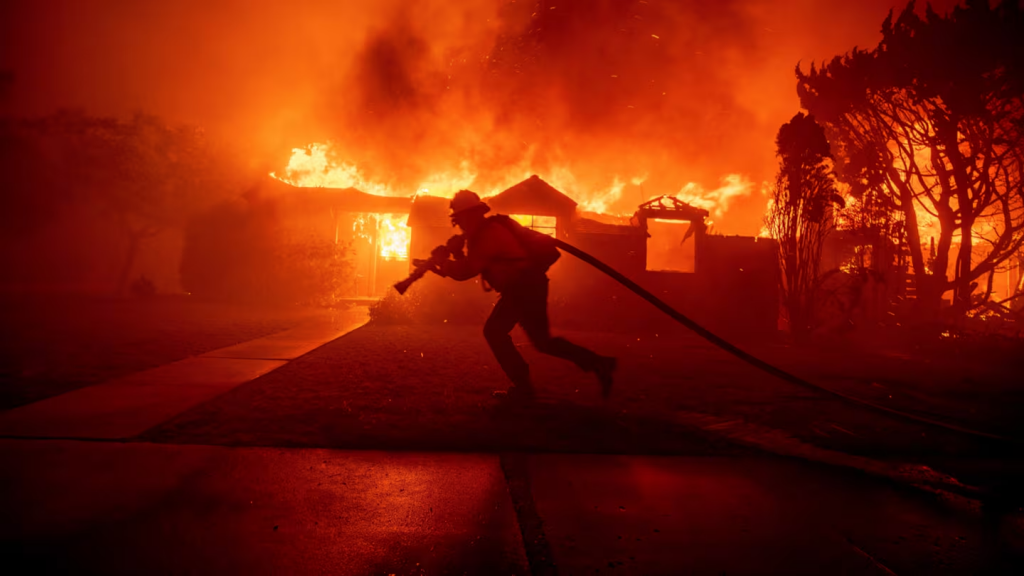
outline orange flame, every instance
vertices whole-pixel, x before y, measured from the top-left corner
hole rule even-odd
[[[410,234],[410,229],[407,224],[405,215],[383,214],[378,217],[378,235],[379,255],[383,258],[393,260],[407,260],[409,256]]]
[[[269,176],[298,187],[354,188],[364,192],[384,196],[409,196],[409,191],[394,189],[391,185],[366,179],[356,165],[337,160],[332,143],[312,143],[305,148],[294,148],[288,163],[282,176],[272,171]],[[416,189],[417,194],[421,193],[447,197],[452,197],[457,190],[470,187],[476,178],[476,174],[470,170],[468,162],[463,162],[458,171],[432,174],[423,180]]]
[[[355,188],[364,192],[381,195],[394,195],[387,185],[368,181],[363,178],[356,166],[342,162],[338,163],[329,155],[333,156],[330,144],[313,143],[306,148],[295,148],[282,177],[271,171],[270,176],[298,187]]]
[[[694,206],[708,210],[712,219],[719,219],[728,211],[731,204],[737,198],[750,195],[754,185],[750,180],[739,174],[729,174],[722,178],[720,187],[712,190],[707,190],[698,184],[692,182],[685,185],[675,197]]]
[[[390,184],[367,179],[356,165],[339,160],[332,143],[312,143],[304,148],[295,148],[282,175],[272,171],[269,176],[298,187],[356,188],[364,192],[385,196],[410,196],[411,189],[396,189]],[[593,187],[581,183],[571,169],[565,166],[554,165],[547,168],[541,176],[551,185],[575,200],[582,211],[627,216],[633,213],[632,207],[657,194],[657,192],[643,193],[642,186],[649,176],[642,174],[626,177],[615,176],[609,186]],[[486,187],[474,187],[478,174],[470,162],[462,161],[457,170],[431,174],[422,180],[413,192],[451,198],[460,189],[473,188],[483,197],[493,196],[531,176],[534,172],[528,163],[507,168]],[[734,200],[750,194],[754,184],[741,174],[729,174],[722,178],[720,188],[708,190],[696,183],[686,183],[676,195],[679,199],[710,211],[713,218],[720,218],[730,207]],[[629,185],[641,188],[634,202],[625,202],[624,193]],[[620,209],[623,204],[627,207],[625,213]],[[392,227],[397,231],[401,228],[396,224]],[[633,192],[625,196],[632,198]]]

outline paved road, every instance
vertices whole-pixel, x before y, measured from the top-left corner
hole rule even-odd
[[[176,574],[417,574],[421,573],[525,574],[526,561],[503,477],[494,457],[341,452],[325,450],[238,449],[215,447],[61,441],[0,441],[0,460],[4,461],[2,503],[6,518],[0,530],[4,558],[18,563],[29,573]]]
[[[344,326],[306,326],[39,402],[0,414],[0,506],[0,556],[19,573],[69,573],[596,574],[907,574],[1024,573],[1024,531],[1018,518],[988,518],[972,508],[944,506],[905,486],[903,468],[812,446],[735,419],[690,413],[679,426],[649,416],[632,417],[633,405],[613,407],[576,400],[586,383],[567,373],[547,403],[525,413],[500,414],[486,408],[493,371],[470,355],[447,373],[439,369],[437,345],[394,340],[394,331],[364,331],[305,354],[360,323],[355,317]],[[613,453],[625,446],[678,455],[670,457],[645,456],[529,454],[533,449],[579,451],[582,445]],[[847,467],[842,470],[738,448],[734,442],[785,455]],[[372,446],[376,444],[425,452],[331,450],[321,447]],[[438,445],[462,447],[463,453],[432,452]]]
[[[44,440],[1,440],[0,506],[6,517],[0,528],[0,553],[28,573],[168,574],[172,573],[493,574],[681,574],[958,574],[1014,568],[1006,558],[1000,567],[997,537],[975,516],[945,512],[914,495],[868,478],[854,478],[796,461],[763,457],[653,457],[548,455],[522,457],[522,466],[503,466],[498,455],[403,453]],[[508,485],[526,486],[527,492],[509,491]],[[540,526],[528,523],[532,513],[541,519]]]

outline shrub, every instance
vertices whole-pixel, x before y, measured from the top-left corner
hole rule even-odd
[[[350,260],[352,252],[351,243],[338,243],[311,233],[289,233],[282,224],[274,204],[254,201],[247,204],[236,202],[221,205],[193,221],[187,230],[181,268],[182,284],[186,291],[199,296],[227,300],[282,304],[333,306],[350,293],[354,277]]]
[[[370,321],[385,324],[482,324],[490,312],[496,297],[493,293],[485,293],[475,281],[459,283],[429,274],[409,288],[403,297],[392,290],[370,308]]]

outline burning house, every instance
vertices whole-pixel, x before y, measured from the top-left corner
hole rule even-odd
[[[494,212],[506,214],[531,229],[560,238],[601,259],[685,313],[715,329],[734,334],[770,334],[777,329],[778,310],[776,257],[773,242],[762,238],[707,234],[708,211],[667,196],[643,203],[629,219],[582,211],[574,200],[535,175],[486,200]],[[412,258],[426,258],[433,247],[444,243],[454,232],[448,217],[448,199],[424,194],[409,198],[377,196],[352,189],[302,188],[287,196],[287,210],[335,241],[347,236],[354,241],[358,297],[380,297],[408,272]],[[648,309],[648,305],[585,264],[567,256],[552,267],[552,318],[556,323],[610,329],[658,325],[661,320]],[[597,318],[592,310],[603,311]]]
[[[295,187],[272,178],[262,190],[276,201],[282,216],[281,221],[295,234],[311,236],[336,244],[350,242],[354,281],[349,288],[350,296],[356,298],[372,298],[381,296],[392,283],[406,274],[409,257],[410,232],[407,221],[412,205],[407,198],[385,196],[366,193],[353,188],[341,189]]]
[[[616,224],[579,216],[569,229],[566,240],[612,266],[674,307],[714,330],[735,335],[768,335],[776,332],[779,313],[776,252],[773,241],[755,237],[708,235],[706,223],[708,211],[670,197],[658,197],[641,205],[628,222]],[[636,327],[671,326],[642,302],[582,263],[573,261],[565,273],[580,280],[569,284],[570,294],[564,299],[574,307],[603,310],[611,326]]]

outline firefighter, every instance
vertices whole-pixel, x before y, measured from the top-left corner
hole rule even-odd
[[[513,343],[510,332],[517,323],[523,328],[532,344],[541,352],[571,361],[585,371],[596,375],[604,399],[610,395],[616,363],[616,358],[602,356],[562,338],[551,336],[547,311],[548,282],[546,270],[559,256],[552,239],[540,233],[523,227],[506,216],[486,216],[490,209],[473,191],[460,190],[450,202],[452,224],[460,228],[466,241],[465,257],[447,258],[447,253],[434,255],[443,257],[437,271],[441,275],[463,282],[480,274],[485,287],[499,292],[500,297],[484,326],[484,335],[499,364],[513,384],[507,391],[496,391],[494,396],[520,402],[532,400],[534,393],[527,364]]]

